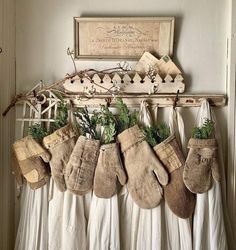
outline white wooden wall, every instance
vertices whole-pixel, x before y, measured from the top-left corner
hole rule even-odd
[[[229,13],[230,20],[228,24],[228,57],[227,66],[228,70],[227,75],[227,90],[229,102],[228,103],[228,134],[227,138],[228,144],[228,167],[227,171],[228,175],[227,182],[227,196],[231,226],[232,226],[234,242],[236,238],[236,181],[236,0],[230,0]]]
[[[14,179],[11,174],[10,163],[10,150],[11,144],[14,139],[14,132],[15,117],[13,109],[7,117],[0,116],[0,250],[9,250],[14,248],[14,225]],[[0,53],[0,110],[1,114],[6,107],[15,93],[15,0],[0,0],[0,46],[2,49],[2,53]]]

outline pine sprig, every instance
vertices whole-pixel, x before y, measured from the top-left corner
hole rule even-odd
[[[144,127],[143,130],[145,136],[148,143],[153,147],[158,144],[165,140],[166,139],[170,136],[170,130],[169,126],[165,123],[163,123],[149,127]]]
[[[116,98],[116,106],[119,111],[119,113],[117,121],[117,127],[118,133],[120,133],[125,130],[137,124],[138,124],[138,113],[139,112],[135,111],[132,113],[131,114],[127,106],[123,101],[121,98]]]
[[[211,120],[207,118],[205,118],[205,120],[202,126],[200,127],[194,127],[192,131],[192,138],[197,139],[207,139],[211,137],[213,135],[214,131],[214,122]]]
[[[145,136],[147,142],[153,147],[158,144],[158,139],[159,139],[158,135],[157,130],[155,127],[151,126],[152,127],[145,127],[143,128],[143,132]]]
[[[28,128],[28,134],[32,136],[35,139],[39,141],[41,141],[44,137],[48,135],[48,133],[46,129],[42,127],[41,126],[39,123],[37,123],[33,125]]]
[[[159,143],[160,142],[161,142],[168,138],[170,135],[170,130],[169,126],[165,123],[164,122],[157,125],[157,130],[158,136],[160,139]]]

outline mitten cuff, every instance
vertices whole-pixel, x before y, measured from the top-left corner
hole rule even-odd
[[[120,134],[119,134],[117,138],[121,145],[121,149],[122,153],[123,153],[134,145],[134,144],[139,143],[145,140],[145,136],[144,135],[137,125],[136,125],[132,127],[128,129],[127,129]]]
[[[175,140],[175,135],[172,135],[170,136],[162,142],[158,144],[154,147],[154,149],[156,152],[160,152],[160,153],[159,157],[162,158],[164,157],[165,158],[169,156],[166,151],[163,150],[163,147],[165,147],[173,140]],[[169,152],[170,154],[172,153],[170,152]]]
[[[100,150],[101,150],[105,151],[106,149],[115,148],[116,147],[116,143],[112,143],[108,144],[105,144],[101,145]]]
[[[15,153],[15,155],[18,161],[21,161],[29,158],[35,156],[40,155],[45,152],[45,149],[31,136],[27,136],[17,141],[13,144],[13,149]]]
[[[156,153],[160,159],[166,167],[169,173],[170,173],[179,168],[184,164],[184,158],[179,146],[174,135],[171,135],[165,140],[153,148]]]
[[[217,148],[217,140],[215,139],[196,139],[192,138],[189,140],[188,147],[189,148],[213,148],[211,149]]]
[[[50,148],[52,148],[59,144],[64,142],[76,136],[76,133],[71,126],[69,124],[57,130],[53,133],[52,134],[45,137],[44,136],[43,142],[44,146],[49,149]]]

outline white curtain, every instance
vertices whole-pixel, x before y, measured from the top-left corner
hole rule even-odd
[[[67,249],[80,250],[86,250],[86,240],[87,220],[87,216],[89,212],[91,194],[87,194],[86,196],[77,196],[73,194],[68,191],[64,192],[60,192],[57,188],[52,178],[51,179],[50,187],[49,204],[49,208],[48,233],[49,237],[48,242],[48,250],[63,250]]]
[[[110,249],[115,250],[120,250],[120,243],[119,220],[118,201],[117,194],[108,199],[99,198],[93,193],[89,218],[87,236],[87,249],[92,250],[96,249],[97,250],[106,250]]]
[[[43,250],[47,249],[48,239],[48,189],[48,185],[44,185],[42,188],[35,190],[31,189],[28,184],[24,184],[21,194],[20,220],[15,244],[15,250]]]

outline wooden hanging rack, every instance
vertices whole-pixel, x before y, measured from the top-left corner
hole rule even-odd
[[[153,81],[146,77],[147,84],[143,84],[140,80],[129,82],[129,78],[127,82],[120,82],[120,78],[117,73],[124,72],[127,76],[127,72],[134,72],[127,69],[126,67],[119,64],[118,67],[99,71],[93,69],[89,69],[73,73],[58,81],[48,85],[43,84],[42,81],[25,94],[19,94],[15,96],[10,104],[2,114],[4,117],[15,104],[26,101],[41,104],[43,99],[47,98],[49,92],[59,93],[64,99],[71,100],[74,105],[94,107],[98,106],[100,104],[106,104],[113,105],[113,99],[117,96],[121,97],[128,106],[139,106],[142,100],[147,100],[152,105],[159,105],[160,107],[173,106],[173,104],[182,107],[195,107],[200,106],[202,99],[208,99],[212,106],[224,106],[226,103],[226,96],[223,94],[178,94],[178,102],[176,102],[176,94],[172,93],[182,93],[184,90],[181,76],[176,76],[172,83],[173,78],[168,75],[165,77],[165,81],[161,81],[160,76],[156,75]],[[98,74],[104,74],[107,76],[111,75],[113,78],[109,78],[107,81],[107,86],[102,84]],[[68,85],[74,85],[76,81],[77,88],[75,84],[74,90],[69,92]],[[166,94],[162,92],[160,86],[163,86],[164,90],[166,84],[168,90]],[[139,87],[141,85],[145,85],[145,91],[140,93],[137,91],[141,88],[141,92],[143,87]],[[88,74],[92,72],[96,78],[98,78],[97,82]],[[82,88],[79,84],[82,78],[84,82],[80,85],[86,84]],[[155,91],[155,83],[160,90]],[[139,76],[136,71],[134,78]],[[131,90],[132,91],[127,93],[126,90]],[[122,84],[125,84],[123,91]],[[116,78],[116,82],[114,83],[114,77]],[[107,100],[111,100],[109,104]],[[134,87],[135,91],[131,88]],[[134,85],[131,87],[128,85]]]
[[[142,100],[146,100],[151,105],[157,105],[160,107],[169,107],[174,105],[175,103],[176,94],[150,94],[152,95],[145,94],[139,95],[135,94],[123,94],[118,96],[122,98],[125,103],[130,107],[139,107]],[[211,106],[221,107],[226,105],[227,100],[226,95],[222,94],[178,94],[178,99],[176,102],[176,107],[199,107],[203,99],[207,99]],[[115,103],[110,95],[95,95],[90,99],[80,99],[75,96],[72,99],[74,105],[77,106],[97,107],[101,104],[105,104],[103,105],[109,104],[107,105],[113,107]]]

